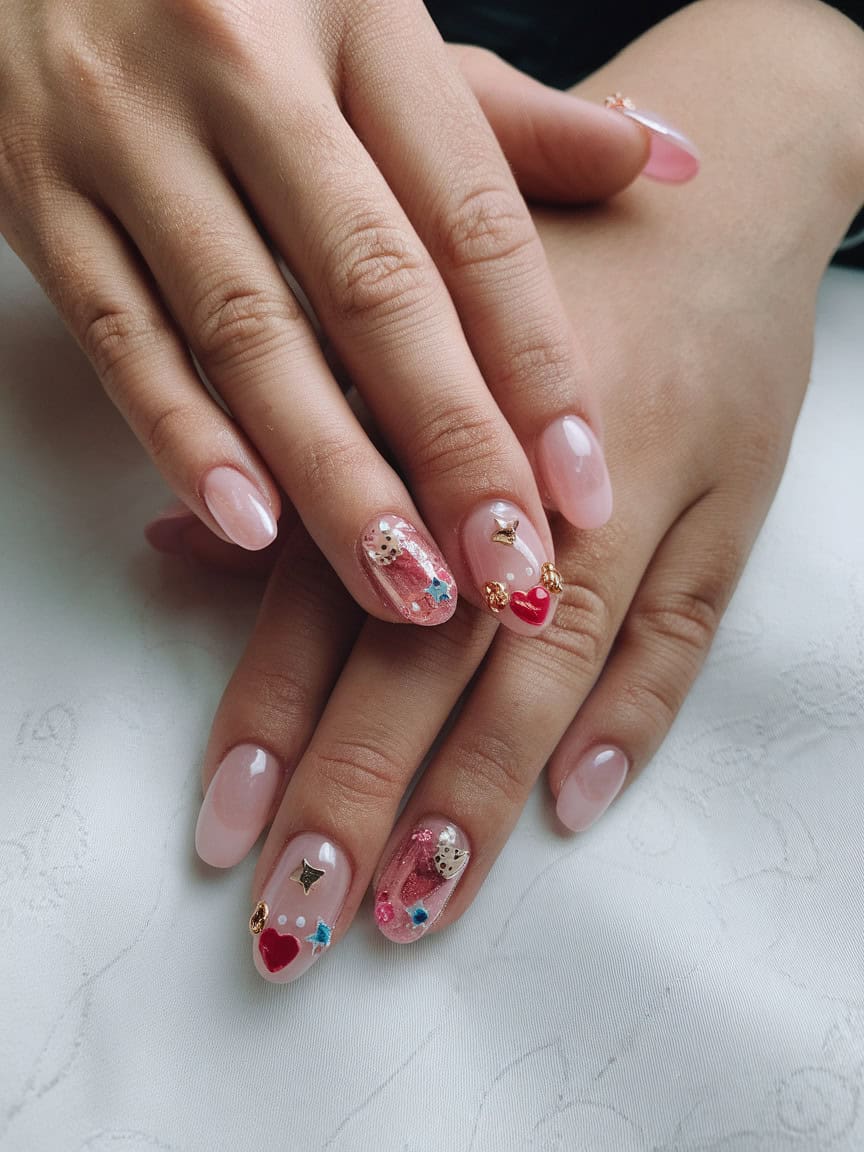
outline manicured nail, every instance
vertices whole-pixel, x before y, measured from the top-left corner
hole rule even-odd
[[[183,550],[183,538],[186,531],[198,519],[184,503],[176,502],[164,510],[144,527],[144,535],[150,545],[158,552],[174,555],[180,554]]]
[[[276,521],[261,492],[246,476],[233,468],[222,466],[211,469],[204,477],[202,483],[202,496],[209,510],[224,533],[232,542],[245,549],[255,551],[265,548],[275,540],[277,532]]]
[[[201,807],[195,833],[196,850],[201,859],[214,867],[227,868],[238,864],[254,845],[262,831],[272,810],[282,777],[280,766],[275,757],[252,744],[243,744],[232,749],[223,759],[211,781]]]
[[[417,825],[397,847],[384,869],[376,889],[374,915],[377,924],[382,933],[394,942],[407,943],[418,939],[441,915],[469,860],[470,850],[466,836],[457,826],[441,817],[432,817]]]
[[[538,456],[543,478],[557,509],[571,524],[582,529],[598,528],[608,521],[612,512],[612,495],[611,482],[602,449],[590,426],[578,416],[567,415],[552,422],[541,435],[538,444]]]
[[[562,591],[561,578],[554,566],[554,558],[547,555],[536,530],[521,510],[511,502],[500,500],[481,504],[466,519],[462,531],[463,548],[469,568],[488,607],[513,631],[527,635],[535,634],[553,619],[555,608],[555,598]]]
[[[396,514],[380,516],[369,524],[361,539],[361,555],[366,569],[375,587],[386,604],[412,623],[429,626],[441,624],[452,616],[457,602],[456,584],[440,553],[415,527]]]
[[[651,135],[651,148],[648,161],[642,171],[643,175],[662,182],[678,183],[690,180],[698,173],[700,165],[699,154],[694,144],[687,137],[658,115],[636,107],[632,101],[617,93],[605,99],[605,107],[622,113],[647,128]]]
[[[318,834],[302,834],[292,839],[283,850],[252,914],[249,925],[253,938],[253,962],[260,975],[271,982],[286,983],[295,979],[308,969],[329,946],[333,930],[351,882],[351,869],[344,851]]]
[[[629,763],[623,752],[613,746],[600,746],[587,751],[565,778],[560,790],[556,808],[557,814],[562,823],[573,832],[585,831],[603,814],[621,790],[629,770]]]

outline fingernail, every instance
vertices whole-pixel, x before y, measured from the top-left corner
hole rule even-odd
[[[612,495],[611,482],[602,449],[590,426],[576,415],[567,415],[552,422],[541,435],[538,446],[538,455],[544,481],[557,509],[571,524],[582,529],[598,528],[608,521],[612,512]]]
[[[424,934],[442,913],[454,889],[461,879],[469,859],[470,849],[466,835],[454,824],[437,815],[419,823],[397,847],[384,869],[376,889],[374,915],[380,931],[391,940],[398,943],[412,942]]]
[[[336,921],[344,903],[351,881],[351,869],[345,853],[330,841],[317,834],[300,834],[287,844],[263,890],[249,923],[253,938],[253,962],[260,975],[271,982],[288,983],[303,974],[329,946]]]
[[[265,826],[276,798],[282,776],[279,763],[272,755],[252,744],[244,744],[235,747],[224,757],[209,785],[200,810],[195,833],[196,852],[203,861],[215,867],[228,868],[240,862],[254,845]]]
[[[605,99],[605,107],[618,111],[644,126],[651,133],[651,147],[648,162],[642,171],[643,175],[662,182],[678,183],[690,180],[698,173],[700,165],[699,153],[691,140],[658,115],[636,107],[632,101],[617,93]]]
[[[629,762],[623,752],[613,746],[600,746],[587,751],[565,778],[559,793],[556,809],[558,817],[564,825],[572,831],[579,832],[586,830],[603,814],[621,790],[629,770]]]
[[[413,525],[396,515],[385,515],[377,518],[368,525],[361,539],[361,554],[366,570],[385,603],[410,622],[428,626],[437,625],[449,619],[455,610],[457,599],[456,584],[440,553]]]
[[[233,468],[222,466],[211,469],[204,477],[202,483],[202,496],[209,510],[224,533],[232,542],[245,549],[255,551],[265,548],[275,540],[277,532],[276,521],[261,492],[245,475]]]
[[[548,557],[536,530],[519,507],[508,501],[499,500],[481,504],[466,519],[462,531],[463,550],[472,575],[487,605],[503,624],[519,634],[534,635],[552,620],[555,610],[555,600],[561,589],[560,576],[554,566],[554,557]]]
[[[144,535],[150,545],[158,552],[174,555],[180,554],[183,550],[183,537],[186,531],[197,519],[185,504],[176,502],[165,509],[145,526]]]

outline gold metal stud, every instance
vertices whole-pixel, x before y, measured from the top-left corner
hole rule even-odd
[[[254,935],[260,934],[263,930],[269,915],[269,906],[263,901],[257,904],[250,918],[249,925],[250,932]]]
[[[290,877],[290,879],[300,884],[303,888],[306,895],[308,895],[311,889],[325,874],[325,870],[316,868],[304,857],[301,865],[297,867]]]
[[[544,588],[551,594],[560,594],[563,589],[563,585],[561,575],[552,563],[546,562],[541,566],[541,582]]]
[[[494,542],[509,546],[515,546],[516,540],[516,531],[519,525],[519,520],[505,521],[495,517],[497,527],[496,531],[492,534],[491,539]]]
[[[632,100],[624,96],[619,91],[611,95],[607,96],[604,101],[605,108],[620,110],[634,111],[636,107]]]
[[[509,595],[504,585],[499,582],[493,582],[491,581],[484,584],[483,589],[483,595],[490,610],[494,613],[498,613],[508,606],[509,602]]]

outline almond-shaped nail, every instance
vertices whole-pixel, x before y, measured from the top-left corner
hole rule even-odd
[[[637,107],[632,101],[619,92],[605,99],[606,107],[622,113],[640,124],[649,131],[651,138],[651,147],[648,161],[642,171],[643,175],[662,182],[679,183],[688,181],[698,173],[700,166],[699,153],[692,141],[659,115]]]
[[[469,514],[462,527],[462,546],[469,569],[487,606],[510,629],[523,635],[535,635],[552,621],[555,610],[555,602],[562,589],[561,578],[554,566],[554,557],[547,554],[536,530],[522,510],[509,500],[486,501]]]
[[[621,750],[612,746],[597,746],[582,754],[564,780],[559,793],[556,809],[558,817],[566,827],[575,832],[585,831],[603,814],[621,790],[629,770],[629,761]]]
[[[378,517],[368,525],[361,539],[361,557],[371,581],[386,605],[394,609],[407,621],[426,626],[438,625],[449,619],[455,610],[457,599],[456,583],[438,550],[409,522],[394,513]]]
[[[383,934],[396,943],[409,943],[421,937],[441,915],[453,891],[462,878],[470,856],[470,847],[466,836],[456,825],[440,816],[433,816],[417,824],[395,850],[382,871],[376,890],[374,912],[376,923]]]
[[[543,480],[557,510],[573,525],[582,529],[598,528],[608,521],[612,513],[612,491],[610,478],[601,446],[589,425],[577,415],[566,415],[552,422],[540,436],[538,444],[538,459]]]
[[[235,747],[224,757],[209,785],[199,813],[195,836],[196,850],[201,860],[215,867],[229,868],[240,862],[254,845],[264,828],[272,810],[282,777],[279,763],[274,756],[253,744],[242,744]]]
[[[255,551],[265,548],[275,540],[277,532],[276,520],[262,493],[244,474],[231,467],[220,466],[210,470],[203,478],[201,492],[208,509],[224,533],[232,542],[245,549]]]
[[[253,937],[253,962],[260,975],[271,982],[287,983],[300,976],[329,948],[333,931],[351,883],[351,868],[346,854],[331,841],[315,833],[304,833],[290,840],[276,863],[250,919],[249,927]]]

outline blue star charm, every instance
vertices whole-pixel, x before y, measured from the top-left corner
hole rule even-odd
[[[418,902],[405,910],[410,919],[413,927],[422,927],[428,920],[429,914],[421,902]]]
[[[314,954],[321,950],[326,949],[330,944],[332,929],[323,920],[318,918],[315,932],[305,937],[306,941],[312,944]]]
[[[434,598],[435,602],[440,604],[441,602],[450,600],[449,589],[449,585],[445,582],[435,576],[429,585],[424,591]]]

